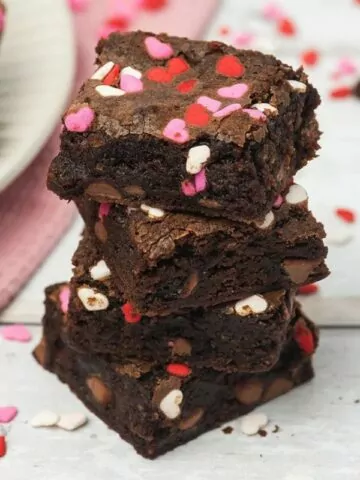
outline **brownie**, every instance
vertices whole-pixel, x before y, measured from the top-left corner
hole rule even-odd
[[[306,336],[304,332],[312,332],[311,342],[317,345],[317,331],[309,321],[304,319],[300,320],[297,336],[290,336],[277,365],[268,372],[249,375],[237,373],[220,373],[209,368],[195,368],[186,370],[184,364],[171,369],[149,364],[147,368],[139,369],[137,365],[108,362],[102,357],[77,353],[66,345],[62,339],[63,318],[60,310],[54,308],[47,311],[44,321],[44,338],[34,352],[34,356],[43,367],[57,375],[61,381],[65,382],[86,406],[124,439],[135,447],[137,452],[148,458],[154,458],[197,437],[203,433],[250,411],[257,406],[287,392],[312,378],[313,372],[310,356],[304,354],[303,348]]]
[[[239,299],[257,293],[290,288],[321,280],[329,274],[324,260],[328,252],[322,241],[325,235],[323,226],[316,221],[306,206],[306,201],[295,204],[284,201],[281,206],[272,210],[266,227],[254,223],[235,222],[221,219],[167,212],[144,205],[140,209],[130,208],[114,205],[104,213],[104,205],[88,200],[77,200],[77,204],[91,233],[98,239],[104,260],[113,274],[113,281],[138,313],[150,316],[181,312],[200,307],[207,307]],[[285,197],[293,201],[292,191],[301,192],[297,199],[306,199],[306,193],[299,185],[293,185]],[[75,256],[75,264],[85,261]]]
[[[239,50],[219,42],[207,42],[139,32],[113,34],[106,40],[101,40],[97,48],[97,71],[83,86],[74,102],[65,115],[60,154],[53,162],[48,176],[48,187],[64,199],[73,199],[87,194],[95,200],[138,207],[142,202],[170,210],[191,212],[234,219],[262,219],[270,210],[278,194],[288,186],[293,175],[315,156],[318,148],[319,130],[314,111],[320,102],[319,95],[301,68],[295,71],[272,56],[249,50]]]

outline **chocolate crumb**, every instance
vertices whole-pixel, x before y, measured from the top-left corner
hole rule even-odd
[[[355,404],[359,404],[360,403],[360,399],[356,399],[354,402]]]
[[[272,431],[272,433],[278,433],[280,431],[280,427],[277,425],[275,425]]]
[[[261,437],[266,437],[268,434],[266,430],[261,429],[258,431],[258,435]]]
[[[342,398],[341,396],[337,399],[341,401],[342,399],[343,401],[343,396]]]
[[[233,427],[229,426],[226,427],[222,429],[222,430],[224,434],[231,434],[233,431],[234,430]]]
[[[353,90],[353,94],[356,95],[354,96],[360,99],[360,80],[355,86]]]

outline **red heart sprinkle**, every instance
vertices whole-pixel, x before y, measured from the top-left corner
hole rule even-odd
[[[147,10],[158,10],[164,8],[167,4],[168,3],[167,0],[142,0],[141,5],[141,7]]]
[[[134,307],[129,303],[125,303],[121,308],[124,318],[127,323],[138,323],[141,319],[141,315],[140,315],[134,311]]]
[[[319,289],[318,285],[314,284],[307,284],[309,285],[304,285],[299,287],[297,291],[298,294],[301,295],[311,295],[316,293],[320,290]]]
[[[352,89],[349,87],[345,86],[343,87],[339,87],[334,89],[330,91],[330,97],[335,99],[342,98],[346,98],[352,95]]]
[[[208,112],[205,107],[199,104],[191,104],[187,109],[185,113],[184,119],[188,124],[193,126],[204,127],[208,124],[210,120],[210,116]]]
[[[0,458],[4,457],[6,453],[6,439],[5,435],[2,434],[0,429]]]
[[[190,66],[184,59],[177,57],[174,58],[170,59],[167,64],[167,70],[170,74],[175,75],[179,75],[185,72],[190,69]]]
[[[308,66],[312,66],[316,65],[317,62],[318,64],[319,57],[319,53],[315,50],[306,50],[308,51],[304,51],[301,56],[301,60],[302,64]]]
[[[349,209],[341,208],[337,208],[335,211],[336,215],[346,222],[349,223],[355,223],[356,217],[355,213]]]
[[[186,377],[191,374],[191,369],[187,365],[178,363],[174,363],[167,365],[166,370],[170,375],[181,377]]]
[[[183,94],[190,92],[196,86],[197,82],[197,80],[196,79],[192,79],[190,80],[186,80],[177,85],[176,88],[180,93],[185,93]]]
[[[221,75],[229,77],[239,77],[243,74],[245,69],[243,65],[238,58],[232,55],[226,55],[218,60],[216,67],[216,71]]]
[[[147,78],[152,81],[160,83],[169,83],[172,81],[173,77],[167,70],[166,68],[162,67],[156,67],[149,69],[146,74]]]
[[[103,80],[103,82],[101,82],[105,85],[114,86],[116,85],[117,87],[119,82],[119,77],[121,69],[119,65],[114,65],[114,66],[112,69]]]
[[[294,331],[294,338],[298,345],[303,350],[305,354],[310,355],[314,353],[315,348],[315,344],[313,334],[303,322],[300,321],[296,323]]]
[[[107,19],[106,24],[117,30],[122,31],[127,30],[129,26],[129,20],[127,17],[118,15],[120,16],[109,17],[111,18]]]
[[[280,19],[277,26],[279,33],[280,33],[287,36],[291,36],[295,35],[296,31],[295,25],[294,24],[291,19],[287,18],[283,18],[281,19]]]

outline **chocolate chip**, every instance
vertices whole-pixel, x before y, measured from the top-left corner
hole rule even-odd
[[[190,296],[197,286],[199,282],[199,276],[197,272],[192,272],[194,273],[191,273],[186,281],[184,286],[180,295],[181,298],[186,298]]]
[[[235,386],[235,396],[239,403],[246,405],[253,405],[259,402],[261,398],[263,391],[263,385],[261,381],[255,379],[251,379],[239,384]]]
[[[261,428],[258,432],[258,435],[261,437],[266,437],[268,434],[266,430],[262,429]]]
[[[100,378],[96,376],[91,377],[87,378],[86,383],[96,401],[100,404],[104,406],[108,405],[111,401],[112,397],[112,393],[110,389],[106,386]]]
[[[181,380],[179,377],[172,376],[162,379],[155,388],[154,391],[152,401],[155,405],[159,406],[161,402],[164,397],[173,390],[178,390],[181,386]]]
[[[46,341],[44,337],[43,337],[38,345],[33,352],[33,354],[38,363],[43,366],[45,365],[46,355]]]
[[[97,238],[103,243],[105,243],[107,240],[107,232],[105,227],[102,221],[100,220],[98,221],[97,221],[94,227],[94,232]]]
[[[309,276],[313,271],[320,263],[322,259],[310,260],[286,259],[283,263],[283,267],[289,276],[292,281],[296,284],[300,284],[306,281],[309,277]]]
[[[214,200],[208,199],[200,199],[199,202],[200,205],[206,208],[215,209],[217,209],[221,207],[220,203]]]
[[[180,430],[187,430],[192,428],[198,424],[198,423],[202,418],[204,414],[204,409],[202,408],[196,408],[194,411],[185,418],[181,419],[178,426]]]
[[[144,198],[146,195],[145,191],[140,186],[136,185],[130,185],[122,188],[122,191],[127,195],[139,198]]]
[[[85,191],[88,196],[95,200],[99,202],[112,203],[123,203],[123,197],[120,192],[111,185],[104,182],[98,182],[90,184]]]
[[[292,381],[288,379],[279,377],[281,378],[279,378],[275,379],[269,386],[265,392],[265,393],[262,400],[265,402],[271,400],[284,394],[288,392],[292,389],[294,385]]]
[[[191,355],[192,349],[192,347],[189,341],[183,338],[178,338],[173,341],[170,344],[172,348],[172,353],[175,357],[176,355],[180,356],[187,356]]]

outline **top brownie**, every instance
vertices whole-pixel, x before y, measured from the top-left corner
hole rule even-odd
[[[98,44],[97,70],[81,89],[76,99],[65,115],[60,154],[52,163],[48,179],[48,187],[63,198],[70,199],[86,194],[96,201],[136,206],[144,202],[170,210],[191,212],[234,219],[256,220],[263,218],[271,208],[278,194],[286,190],[294,174],[315,156],[318,147],[319,131],[314,112],[320,101],[316,89],[311,85],[302,69],[295,71],[272,56],[249,50],[239,50],[219,42],[206,42],[141,32],[114,34]]]

